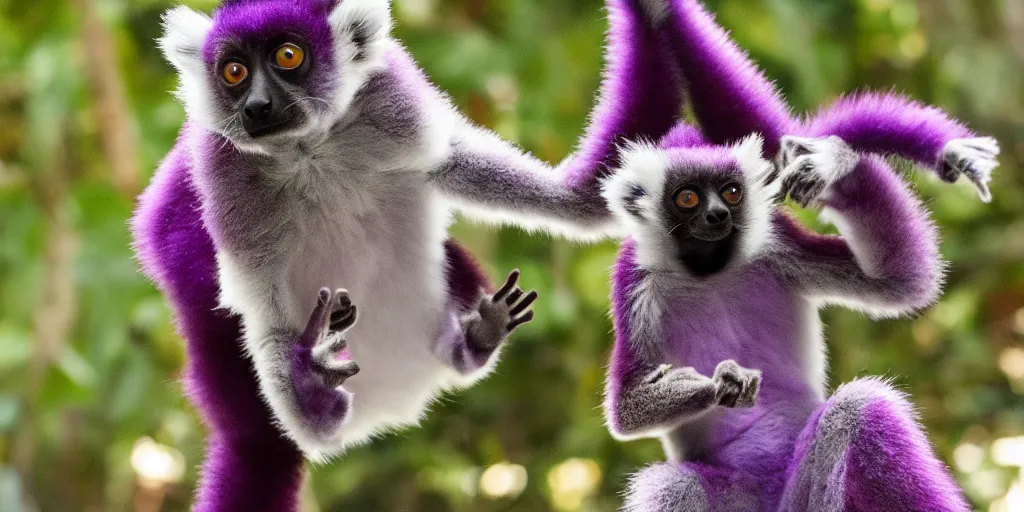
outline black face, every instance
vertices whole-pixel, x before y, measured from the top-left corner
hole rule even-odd
[[[311,59],[305,44],[298,37],[283,37],[279,39],[255,45],[232,48],[218,61],[217,70],[221,88],[231,109],[238,114],[242,127],[251,137],[256,138],[284,131],[302,121],[302,109],[294,108],[305,96],[304,83],[311,66]]]
[[[678,249],[678,256],[685,267],[696,276],[707,276],[722,270],[733,256],[737,248],[739,236],[736,220],[742,216],[743,189],[738,181],[727,176],[713,175],[675,184],[666,188],[666,195],[664,199],[666,220]]]

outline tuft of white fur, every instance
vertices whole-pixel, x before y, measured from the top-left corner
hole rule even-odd
[[[998,165],[997,157],[1000,153],[999,143],[994,138],[986,137],[952,139],[944,147],[942,153],[944,159],[948,158],[960,163],[963,168],[970,169],[972,173],[967,176],[976,188],[982,201],[987,203],[991,201],[991,194],[988,185],[991,179],[992,172]]]
[[[670,238],[665,235],[665,228],[659,214],[660,197],[663,191],[666,173],[670,166],[670,161],[665,151],[650,143],[642,142],[629,142],[621,153],[622,163],[618,170],[602,182],[602,194],[613,214],[626,229],[626,233],[636,241],[637,263],[641,266],[650,270],[655,270],[664,266],[664,255],[671,253]],[[634,202],[639,208],[640,218],[627,210],[627,198],[633,196],[635,188],[643,192]]]
[[[206,81],[207,70],[202,57],[202,50],[205,39],[212,27],[212,19],[206,15],[183,6],[178,6],[165,12],[162,17],[163,34],[158,40],[158,45],[167,61],[178,71],[180,83],[175,95],[183,105],[190,118],[208,126],[213,125],[211,102]]]
[[[773,200],[777,192],[780,179],[767,186],[765,182],[774,170],[772,163],[764,159],[762,154],[764,141],[760,134],[753,134],[743,139],[732,148],[732,153],[744,178],[746,191],[744,198],[746,211],[741,244],[742,255],[746,258],[751,258],[760,252],[772,240],[772,230],[771,213],[773,206]]]
[[[390,34],[392,26],[392,19],[389,2],[381,0],[343,0],[329,15],[328,22],[334,36],[335,60],[339,73],[336,91],[332,102],[337,113],[346,112],[355,95],[373,73],[384,68],[386,51],[393,43]],[[367,37],[361,49],[354,40],[355,26],[360,26]],[[361,51],[362,57],[357,59]]]

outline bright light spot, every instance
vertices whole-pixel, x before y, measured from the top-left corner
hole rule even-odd
[[[1013,322],[1013,329],[1015,333],[1019,335],[1024,336],[1024,308],[1020,308],[1015,312]]]
[[[978,496],[987,500],[991,500],[996,498],[1003,494],[1005,490],[1005,482],[1003,473],[998,470],[986,470],[974,473],[969,476],[966,482],[971,491]]]
[[[579,509],[585,498],[591,495],[596,491],[601,479],[601,468],[595,460],[574,458],[567,460],[552,468],[547,475],[548,484],[552,494],[553,503],[557,509],[566,511]]]
[[[881,12],[892,7],[894,0],[865,0],[866,5],[871,11]]]
[[[492,74],[487,78],[486,85],[487,92],[498,109],[504,111],[509,111],[513,110],[518,99],[518,88],[516,82],[511,76],[503,74]]]
[[[989,509],[989,512],[1016,512],[1024,510],[1024,480],[1019,480],[1012,485],[1006,495],[999,499],[993,502]]]
[[[401,16],[403,21],[411,25],[420,25],[425,24],[432,19],[435,9],[435,0],[399,0],[397,3],[398,12]]]
[[[925,53],[928,47],[928,42],[923,33],[917,29],[906,34],[899,42],[899,49],[902,57],[912,61],[920,59]]]
[[[953,453],[953,461],[959,471],[965,473],[972,473],[979,470],[984,460],[985,453],[983,448],[973,443],[965,443],[956,447]]]
[[[528,478],[526,469],[521,465],[503,462],[488,467],[480,476],[479,489],[485,495],[491,498],[514,498],[521,494],[526,486]]]
[[[1009,466],[1024,467],[1024,436],[1019,437],[999,439],[993,442],[991,450],[993,460],[998,464],[1004,466]]]
[[[1012,347],[1004,350],[1000,353],[998,360],[999,367],[1009,378],[1017,380],[1024,379],[1024,348],[1016,347]]]
[[[181,453],[174,448],[157,443],[148,437],[142,437],[134,443],[130,458],[131,465],[143,485],[158,487],[181,481],[184,474],[185,464],[184,458]]]

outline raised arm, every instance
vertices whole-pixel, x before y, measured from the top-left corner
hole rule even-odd
[[[604,234],[610,229],[611,217],[600,194],[599,183],[617,164],[620,149],[627,140],[659,140],[681,119],[682,101],[679,75],[670,59],[658,46],[658,36],[652,27],[652,19],[642,0],[608,0],[610,30],[607,39],[606,66],[597,104],[592,112],[588,126],[575,154],[567,158],[555,171],[490,132],[466,125],[458,126],[452,144],[451,154],[432,174],[432,181],[465,212],[483,220],[515,223],[530,229],[553,230],[569,236],[588,237],[591,233]]]
[[[604,407],[608,425],[613,435],[620,440],[659,436],[682,424],[695,419],[719,405],[728,407],[751,406],[757,393],[760,380],[759,372],[742,369],[734,361],[725,361],[719,364],[712,377],[701,375],[692,368],[675,368],[661,363],[663,338],[660,327],[660,307],[639,289],[647,273],[635,265],[635,248],[627,241],[613,274],[612,309],[616,339],[607,376]]]
[[[810,137],[838,136],[859,152],[899,156],[931,169],[943,180],[953,183],[963,174],[974,184],[983,200],[991,199],[987,184],[997,163],[995,159],[999,152],[998,144],[991,137],[979,137],[962,124],[940,109],[922,104],[898,95],[870,93],[847,96],[812,117],[799,132]]]
[[[782,135],[790,132],[795,123],[784,100],[772,84],[741,49],[730,39],[727,33],[697,0],[648,0],[649,3],[662,3],[666,5],[666,15],[659,28],[684,77],[685,91],[699,123],[707,139],[714,144],[728,145],[754,133],[761,133],[765,139],[764,156],[770,159],[775,157]]]
[[[781,173],[782,189],[802,205],[819,204],[823,206],[822,218],[836,226],[841,236],[822,235],[811,232],[780,212],[772,220],[780,243],[782,269],[808,296],[827,302],[842,304],[879,316],[894,316],[911,313],[932,304],[940,291],[943,266],[939,255],[937,234],[924,208],[904,183],[880,157],[859,155],[837,138],[820,139],[812,146],[812,153],[799,157]]]

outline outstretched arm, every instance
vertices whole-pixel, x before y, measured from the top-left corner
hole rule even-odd
[[[811,137],[838,136],[859,152],[899,156],[929,168],[945,181],[954,182],[963,174],[977,187],[982,198],[987,201],[990,197],[987,184],[992,171],[997,165],[995,158],[999,151],[997,141],[988,137],[979,137],[962,124],[940,109],[922,104],[894,94],[858,94],[842,98],[810,119],[800,132]],[[784,148],[783,154],[792,153],[790,149]]]
[[[661,360],[663,339],[661,333],[659,307],[639,290],[639,286],[645,278],[645,272],[636,266],[634,248],[628,242],[617,263],[613,278],[612,303],[616,340],[606,381],[605,412],[608,425],[614,437],[621,439],[659,436],[681,424],[697,418],[717,406],[735,407],[752,406],[761,381],[759,372],[741,368],[733,361],[722,361],[711,378],[701,375],[692,368],[673,368],[669,365],[657,363]]]
[[[823,204],[822,217],[836,226],[841,236],[820,235],[807,230],[782,213],[777,213],[773,222],[780,244],[782,270],[808,295],[823,301],[843,304],[880,316],[894,316],[913,312],[929,305],[936,299],[942,283],[942,267],[935,228],[928,219],[927,212],[904,183],[880,157],[859,155],[837,138],[831,137],[812,144],[813,152],[798,158],[781,173],[782,190],[801,204]]]
[[[782,135],[790,132],[794,123],[788,107],[774,86],[716,22],[698,0],[646,0],[651,4],[660,3],[667,5],[666,15],[659,28],[684,77],[685,90],[692,108],[705,135],[713,144],[734,144],[752,133],[761,133],[765,139],[764,156],[770,159],[775,157]]]
[[[613,223],[600,193],[600,181],[617,166],[620,149],[627,140],[659,140],[681,119],[682,100],[679,74],[669,57],[659,50],[658,36],[652,26],[654,14],[645,8],[645,0],[608,0],[609,32],[606,51],[607,61],[598,101],[591,115],[589,125],[575,154],[567,158],[555,171],[489,132],[460,123],[453,139],[451,155],[432,174],[432,181],[465,212],[485,220],[515,223],[528,228],[553,230],[572,236],[607,233]]]

